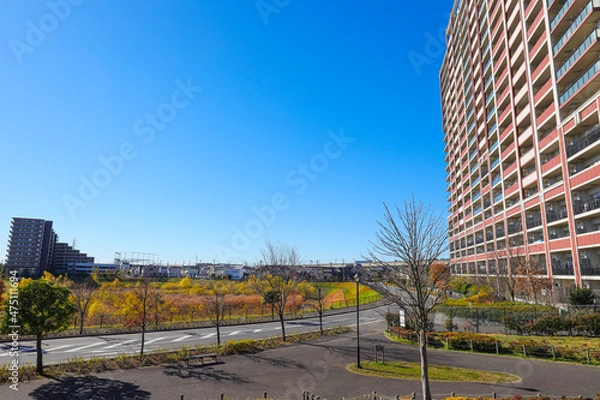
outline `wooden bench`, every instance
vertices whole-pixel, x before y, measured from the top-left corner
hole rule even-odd
[[[205,354],[195,355],[189,356],[184,358],[186,365],[188,365],[190,361],[196,359],[200,360],[201,364],[204,365],[205,363],[205,359],[211,359],[215,364],[217,361],[218,353],[207,353]]]

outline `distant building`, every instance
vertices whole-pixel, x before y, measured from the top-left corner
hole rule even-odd
[[[251,269],[247,266],[243,265],[237,265],[229,267],[225,271],[226,276],[227,274],[228,279],[235,280],[241,280],[246,279],[251,273]]]
[[[58,242],[53,245],[51,268],[54,272],[61,273],[67,270],[70,263],[78,263],[93,264],[95,260],[94,257],[88,257],[86,253],[82,253],[78,250],[75,249],[67,243]]]
[[[7,255],[7,260],[5,266],[5,270],[19,270],[19,276],[37,276],[49,268],[52,250],[52,246],[56,240],[56,236],[52,228],[52,221],[46,221],[39,219],[16,218],[12,218]]]
[[[46,270],[53,272],[66,272],[69,264],[74,262],[93,263],[95,259],[80,252],[66,243],[58,242],[58,237],[53,228],[53,222],[40,219],[13,217],[10,231],[5,270],[18,270],[18,276],[39,276]]]
[[[118,265],[113,263],[112,264],[98,263],[76,262],[69,262],[66,273],[71,274],[89,274],[93,273],[106,274],[115,274],[118,269]]]

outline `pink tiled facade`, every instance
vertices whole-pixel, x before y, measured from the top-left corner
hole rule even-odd
[[[545,267],[556,288],[587,286],[600,291],[600,0],[464,0],[455,2],[447,32],[447,48],[440,74],[449,210],[448,222],[451,260],[455,274],[492,276],[508,272],[511,263],[501,261],[501,250],[513,250]]]

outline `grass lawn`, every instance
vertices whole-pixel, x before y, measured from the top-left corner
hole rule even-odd
[[[429,374],[430,380],[437,381],[462,382],[503,383],[508,383],[521,381],[519,377],[515,375],[500,372],[479,370],[445,366],[433,365],[429,364]],[[351,371],[362,375],[384,377],[408,380],[420,380],[420,363],[398,362],[387,362],[383,363],[367,362],[362,362],[362,369],[357,369],[354,363],[347,368]]]
[[[505,355],[523,357],[522,346],[525,345],[527,352],[527,357],[549,360],[553,360],[551,348],[554,348],[554,353],[557,361],[571,362],[583,364],[587,364],[587,355],[586,350],[589,350],[590,361],[590,365],[600,365],[600,338],[595,337],[575,336],[526,336],[499,334],[477,334],[461,333],[466,339],[463,340],[463,348],[450,347],[450,350],[465,351],[470,351],[464,345],[465,340],[472,339],[475,345],[475,352],[480,351],[477,337],[486,337],[491,338],[492,347],[488,346],[485,352],[488,354],[494,354],[493,347],[494,340],[496,340],[500,346],[500,354]],[[414,346],[416,343],[387,332],[385,334],[387,338],[395,342]],[[439,338],[439,334],[435,334],[434,337]],[[444,339],[439,339],[443,344]]]

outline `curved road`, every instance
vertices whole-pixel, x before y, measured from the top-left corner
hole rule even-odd
[[[218,363],[203,366],[180,363],[129,370],[114,371],[86,376],[69,376],[38,380],[20,384],[18,392],[13,391],[5,384],[0,386],[0,399],[25,400],[75,399],[98,400],[105,399],[174,400],[183,395],[185,400],[218,399],[222,392],[230,399],[262,398],[264,391],[273,399],[302,399],[302,390],[307,390],[323,399],[360,398],[374,391],[390,400],[395,395],[407,395],[413,392],[419,393],[420,382],[371,377],[352,374],[345,368],[356,360],[356,332],[308,341],[253,354],[225,356]],[[594,397],[600,390],[600,368],[535,360],[435,350],[428,350],[430,363],[507,372],[521,376],[520,382],[503,384],[432,382],[432,389],[436,399],[448,397],[452,393],[474,396],[497,394],[498,398],[511,397],[515,394],[534,396],[539,393],[557,397],[562,395]],[[134,352],[139,344],[139,334],[103,337],[48,340],[46,358],[70,356],[77,354],[96,355],[111,351]],[[382,320],[382,309],[361,312],[361,356],[363,361],[372,359],[373,345],[384,345],[386,360],[419,361],[418,348],[388,341],[382,334],[385,324]],[[149,347],[175,347],[207,341],[214,343],[214,336],[204,337],[214,332],[208,329],[186,331],[156,332],[146,339]],[[278,334],[277,323],[226,327],[224,338],[261,337]],[[317,329],[318,323],[314,320],[290,322],[287,326],[290,332]],[[353,314],[327,317],[328,326],[355,323]],[[68,340],[80,340],[75,343],[67,343]],[[70,348],[78,350],[67,353]],[[126,343],[129,339],[138,341]]]
[[[44,364],[62,362],[73,358],[110,357],[121,354],[132,354],[140,352],[141,342],[141,333],[136,333],[124,334],[88,336],[51,339],[43,340],[43,356]],[[146,332],[145,337],[144,350],[145,354],[158,349],[175,349],[185,346],[190,347],[201,344],[216,344],[216,328],[206,328],[188,329],[168,331]],[[279,322],[255,323],[254,324],[221,326],[221,343],[225,343],[229,340],[258,339],[281,335],[281,327]],[[318,318],[312,317],[299,320],[286,321],[286,334],[314,331],[319,329]],[[356,316],[354,312],[348,312],[343,314],[325,315],[323,321],[324,329],[342,325],[351,326],[356,325]],[[19,364],[23,365],[27,363],[35,364],[35,341],[24,341],[19,343]],[[361,324],[376,321],[381,321],[388,307],[381,307],[376,309],[362,310],[360,314]],[[10,344],[6,343],[0,345],[0,365],[10,362]]]

